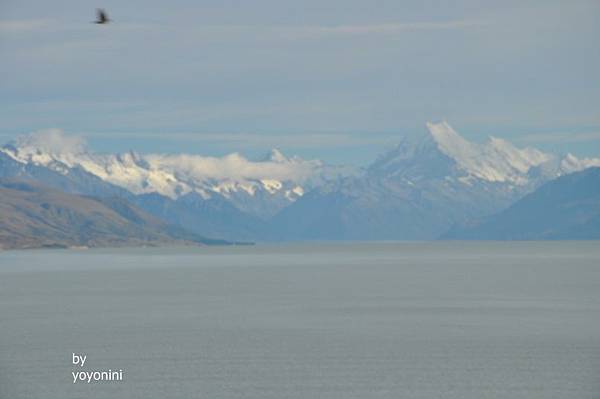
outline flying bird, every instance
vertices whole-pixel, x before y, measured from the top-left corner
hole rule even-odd
[[[93,22],[97,24],[107,24],[110,20],[108,17],[108,16],[104,10],[102,9],[97,9],[97,20]]]

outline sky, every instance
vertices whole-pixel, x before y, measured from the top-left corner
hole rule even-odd
[[[338,163],[365,164],[406,136],[424,134],[426,122],[445,120],[468,139],[481,142],[491,135],[523,145],[561,153],[572,152],[581,156],[600,156],[600,1],[457,1],[259,0],[255,1],[199,0],[118,0],[0,0],[0,143],[22,134],[53,128],[84,138],[97,152],[137,151],[221,155],[236,151],[255,157],[276,146],[286,153]],[[105,8],[113,22],[107,25],[93,25],[96,7]]]

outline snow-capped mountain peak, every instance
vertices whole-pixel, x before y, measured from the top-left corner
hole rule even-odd
[[[484,144],[473,143],[463,138],[446,122],[439,123],[427,123],[427,127],[439,150],[447,156],[456,162],[457,168],[463,171],[466,179],[477,178],[491,182],[506,182],[520,185],[528,183],[527,175],[529,170],[553,159],[553,156],[531,148],[520,149],[504,139],[492,137]]]
[[[279,149],[273,148],[265,159],[267,161],[282,163],[284,162],[288,162],[289,160]]]
[[[440,150],[450,157],[463,158],[472,156],[476,149],[473,144],[467,141],[454,130],[445,120],[439,123],[426,122],[426,126]]]
[[[302,196],[304,192],[323,180],[342,172],[317,160],[306,160],[296,156],[286,157],[280,150],[272,149],[268,157],[260,161],[251,161],[239,153],[233,153],[220,157],[185,154],[140,154],[133,151],[119,154],[98,154],[87,150],[83,140],[66,135],[56,128],[20,137],[11,144],[0,147],[0,151],[22,164],[33,164],[46,167],[66,175],[72,168],[80,168],[104,181],[126,189],[136,195],[155,193],[175,199],[194,192],[205,199],[223,197],[240,209],[261,215],[273,213]]]
[[[572,155],[568,155],[563,159],[556,155],[547,153],[534,148],[519,148],[502,138],[490,137],[485,143],[474,143],[462,137],[445,121],[440,123],[427,123],[427,132],[419,138],[403,140],[396,148],[380,157],[369,168],[369,174],[373,176],[394,178],[412,183],[429,179],[453,180],[469,186],[476,181],[490,183],[506,184],[510,186],[536,186],[540,181],[584,169],[590,166],[600,165],[600,159],[579,159]]]

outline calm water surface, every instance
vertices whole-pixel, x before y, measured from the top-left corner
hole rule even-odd
[[[313,244],[224,248],[0,252],[0,399],[36,398],[55,399],[84,398],[261,398],[600,398],[600,243],[579,242],[525,243],[437,243]],[[72,371],[124,370],[124,382],[73,383]],[[72,366],[72,352],[87,354],[85,367]]]

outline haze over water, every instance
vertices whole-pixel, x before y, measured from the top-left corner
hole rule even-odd
[[[600,398],[600,248],[596,242],[510,242],[504,243],[440,242],[432,243],[358,243],[242,247],[0,252],[0,398],[7,398],[272,398]],[[73,383],[71,371],[123,369],[124,382]],[[72,366],[72,352],[87,354],[86,367]]]

